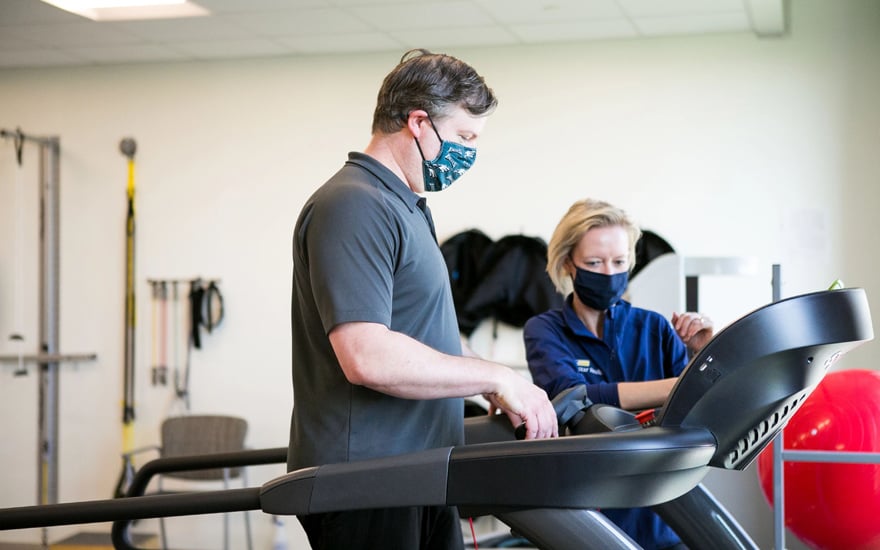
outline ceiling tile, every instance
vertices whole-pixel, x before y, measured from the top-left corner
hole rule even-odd
[[[330,7],[330,3],[326,0],[191,0],[195,3],[205,8],[214,13],[249,12],[296,8],[305,8]]]
[[[68,23],[33,25],[25,25],[4,29],[3,33],[32,42],[36,42],[45,46],[60,47],[111,45],[138,42],[138,38],[104,24],[83,19],[78,22]]]
[[[619,18],[625,15],[614,0],[474,0],[500,23],[536,23],[570,21],[576,19],[598,19]]]
[[[0,27],[31,24],[66,23],[86,21],[82,17],[60,9],[40,1],[34,0],[0,0]]]
[[[443,29],[427,29],[404,31],[393,31],[389,33],[408,48],[424,48],[435,51],[440,51],[452,47],[484,46],[489,45],[507,45],[516,44],[521,42],[515,35],[503,28],[496,26],[488,27],[470,27],[464,28],[458,27]]]
[[[355,6],[375,5],[379,4],[384,5],[419,4],[427,4],[434,3],[438,0],[326,0],[337,7],[344,8],[348,8]]]
[[[270,39],[245,39],[241,40],[206,41],[194,42],[180,42],[173,45],[174,49],[187,55],[202,59],[210,58],[214,59],[251,57],[279,55],[290,53],[290,49],[278,42]]]
[[[331,7],[331,9],[278,10],[255,13],[229,14],[223,18],[253,33],[263,36],[278,36],[317,35],[327,33],[360,33],[373,30],[362,21],[348,13]]]
[[[7,52],[31,49],[43,49],[39,41],[28,37],[27,33],[19,32],[12,28],[0,30],[0,52],[6,53]]]
[[[458,1],[448,2],[410,3],[405,4],[356,6],[351,8],[351,12],[373,26],[376,30],[389,31],[396,31],[416,29],[459,27],[476,27],[489,25],[494,23],[487,13],[471,2]]]
[[[623,19],[608,19],[610,20],[592,21],[588,22],[584,21],[561,23],[511,25],[510,30],[527,43],[547,43],[604,39],[629,38],[638,36],[638,32],[631,23]]]
[[[627,15],[634,17],[703,14],[733,12],[743,12],[743,0],[616,0]]]
[[[83,64],[84,60],[69,53],[64,51],[52,49],[35,49],[31,50],[6,52],[8,51],[0,51],[0,68],[46,67],[44,66],[77,65]]]
[[[234,24],[227,21],[220,17],[188,17],[176,19],[161,19],[104,23],[153,43],[170,42],[186,42],[206,40],[241,39],[251,38],[251,33]]]
[[[111,48],[93,47],[80,47],[68,49],[71,53],[81,57],[93,63],[114,63],[156,61],[172,61],[184,59],[184,55],[165,46],[152,44],[141,44],[137,45],[122,45]]]
[[[750,24],[745,14],[741,12],[726,14],[681,16],[673,17],[648,17],[635,19],[633,23],[643,36],[656,36],[678,34],[691,34],[715,32],[750,32]]]
[[[367,33],[349,33],[342,35],[325,34],[306,37],[280,37],[276,39],[298,53],[334,53],[372,51],[383,51],[401,49],[403,45],[384,33],[371,32]]]

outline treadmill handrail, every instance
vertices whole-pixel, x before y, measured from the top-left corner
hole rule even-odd
[[[239,451],[194,455],[156,458],[146,463],[137,470],[127,491],[125,498],[144,495],[147,487],[154,476],[163,473],[225,468],[282,463],[287,461],[288,447],[276,447],[264,449],[251,449]]]
[[[132,522],[137,519],[218,513],[260,509],[260,487],[227,490],[207,491],[157,495],[144,495],[145,490],[154,475],[167,472],[246,466],[287,462],[287,447],[220,453],[206,455],[157,458],[147,463],[136,472],[125,497],[121,498],[17,507],[0,510],[0,530],[114,521],[111,537],[115,549],[140,550],[131,544],[129,529]]]
[[[143,496],[147,487],[154,476],[161,473],[282,463],[287,461],[288,447],[277,447],[273,448],[190,456],[185,456],[158,458],[144,464],[136,473],[123,499],[115,499],[109,502],[121,503],[130,498],[149,507],[150,499],[155,503],[159,503],[158,498],[165,498],[168,505],[179,504],[180,513],[168,513],[164,510],[160,517],[168,517],[176,515],[192,515],[260,509],[260,487],[256,487],[237,490],[239,498],[225,498],[226,491],[199,492],[171,495]],[[111,532],[111,539],[116,550],[139,550],[131,541],[130,527],[135,519],[159,516],[151,515],[115,517]],[[154,506],[153,513],[158,508]]]

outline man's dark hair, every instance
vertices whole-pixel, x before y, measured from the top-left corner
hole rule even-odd
[[[379,92],[372,127],[372,133],[394,133],[403,128],[410,113],[414,110],[424,110],[433,118],[442,118],[451,106],[460,106],[474,116],[488,115],[497,105],[497,99],[482,77],[470,66],[456,58],[445,54],[435,54],[423,49],[415,49],[404,53],[400,62],[385,78]]]

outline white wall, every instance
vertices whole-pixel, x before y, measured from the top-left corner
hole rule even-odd
[[[495,238],[519,232],[546,238],[570,203],[591,194],[624,206],[645,226],[663,235],[683,254],[695,256],[756,256],[766,272],[750,278],[705,280],[702,308],[721,325],[770,300],[770,264],[783,264],[784,296],[825,288],[835,277],[876,292],[880,268],[870,239],[877,231],[880,94],[880,4],[866,0],[840,2],[792,1],[790,36],[765,41],[748,34],[449,51],[475,65],[501,98],[481,140],[479,160],[471,174],[444,193],[429,196],[440,238],[477,226]],[[401,53],[0,71],[0,127],[61,137],[61,348],[65,353],[97,352],[99,361],[63,366],[61,378],[60,501],[109,498],[118,473],[121,425],[125,189],[126,166],[117,144],[126,135],[137,139],[138,230],[137,445],[156,442],[158,423],[170,411],[171,389],[150,387],[150,306],[146,278],[220,277],[228,317],[192,361],[192,411],[239,413],[252,423],[248,443],[252,448],[286,445],[291,400],[289,319],[290,235],[296,215],[309,194],[340,166],[346,152],[366,145],[375,93]],[[16,351],[6,337],[18,327],[13,306],[20,300],[28,352],[37,349],[36,158],[30,150],[19,173],[9,143],[2,144],[0,156],[0,354]],[[37,376],[12,377],[12,365],[0,365],[0,507],[32,504],[36,493]],[[719,497],[738,514],[762,547],[770,547],[769,510],[753,488],[740,494],[735,485],[756,484],[753,469],[739,476]],[[873,342],[843,361],[842,368],[873,368]],[[22,212],[24,253],[15,254],[15,211]],[[0,540],[38,540],[38,532],[0,532]],[[250,482],[259,484],[283,469],[256,468]],[[287,522],[297,545],[303,540],[292,520]],[[261,538],[269,537],[268,522],[260,521]],[[55,528],[54,537],[77,529]],[[16,201],[16,181],[24,190]]]

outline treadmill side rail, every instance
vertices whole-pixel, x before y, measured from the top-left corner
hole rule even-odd
[[[421,506],[444,505],[446,501],[446,489],[449,457],[452,447],[446,447],[410,454],[345,463],[324,465],[295,471],[266,483],[262,488],[260,498],[262,511],[269,514],[286,515],[301,515],[334,511],[409,506]]]

